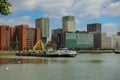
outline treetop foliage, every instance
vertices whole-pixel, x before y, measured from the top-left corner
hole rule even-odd
[[[11,14],[10,10],[10,6],[12,6],[12,4],[7,0],[0,0],[0,14],[3,15],[7,15]]]

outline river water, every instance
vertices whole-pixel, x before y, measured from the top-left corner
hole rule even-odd
[[[73,58],[52,58],[34,57],[27,57],[9,56],[0,56],[0,80],[120,80],[120,54],[80,54]]]

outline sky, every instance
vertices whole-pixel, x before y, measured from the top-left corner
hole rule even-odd
[[[102,31],[107,33],[109,36],[114,35],[116,35],[116,32],[120,31],[120,0],[9,0],[12,4],[11,10],[12,14],[7,16],[0,15],[0,25],[8,25],[12,27],[17,26],[15,25],[28,24],[30,28],[31,27],[35,27],[35,19],[43,17],[46,17],[50,19],[50,28],[51,30],[54,29],[62,28],[62,17],[65,16],[69,16],[67,15],[73,16],[75,17],[76,25],[76,30],[78,30],[82,31],[87,29],[87,24],[97,23],[101,23],[102,25]]]

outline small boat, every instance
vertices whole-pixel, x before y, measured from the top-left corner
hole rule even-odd
[[[117,54],[120,54],[120,50],[115,49],[117,50],[113,51]]]

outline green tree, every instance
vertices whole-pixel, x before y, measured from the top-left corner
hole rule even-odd
[[[11,14],[10,10],[10,6],[12,6],[10,2],[7,0],[0,0],[0,14],[3,15],[7,15]]]

